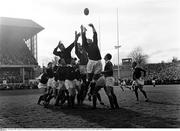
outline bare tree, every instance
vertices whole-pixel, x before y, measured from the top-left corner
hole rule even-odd
[[[173,57],[172,62],[174,63],[178,62],[178,58],[177,57]]]
[[[132,50],[134,51],[130,52],[129,57],[131,57],[133,61],[135,61],[140,65],[142,66],[146,64],[148,59],[148,55],[143,53],[142,48],[138,47],[134,49]]]

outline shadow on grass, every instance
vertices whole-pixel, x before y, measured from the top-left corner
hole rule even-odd
[[[14,96],[29,95],[34,95],[42,93],[39,91],[41,90],[35,89],[20,89],[18,90],[0,90],[0,97],[3,96]]]
[[[163,118],[152,116],[146,114],[140,113],[130,110],[122,108],[115,110],[110,110],[106,108],[99,108],[94,110],[88,105],[83,105],[82,107],[78,107],[76,106],[75,108],[71,109],[65,105],[63,108],[59,107],[55,107],[52,105],[51,104],[48,108],[54,112],[62,112],[67,115],[72,115],[80,117],[89,122],[97,123],[99,125],[105,128],[146,128],[144,127],[151,128],[161,128],[176,127],[180,127],[180,122],[172,118]]]
[[[177,104],[168,102],[156,101],[149,100],[148,103],[152,104],[156,104],[169,105],[173,105],[180,106],[180,104]]]

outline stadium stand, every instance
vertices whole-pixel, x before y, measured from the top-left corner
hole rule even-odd
[[[143,68],[147,71],[147,76],[145,78],[145,84],[152,84],[152,80],[154,79],[156,80],[156,84],[180,84],[180,61],[176,61],[178,62],[161,63],[150,64],[150,63],[145,65]],[[132,81],[132,71],[130,64],[131,66],[130,62],[129,64],[124,64],[120,65],[120,79],[123,79],[127,81]],[[117,66],[114,66],[114,77],[117,78]]]
[[[20,83],[23,84],[30,79],[36,78],[35,77],[35,71],[38,66],[37,57],[37,33],[44,29],[44,28],[39,25],[33,21],[32,20],[24,19],[10,18],[4,17],[0,17],[0,28],[1,32],[0,37],[0,83],[3,83],[4,80],[6,80],[8,84],[16,83]],[[29,48],[26,42],[29,41]]]
[[[146,83],[149,84],[150,84],[153,78],[155,78],[158,85],[159,84],[176,84],[180,83],[180,61],[179,61],[175,63],[174,62],[166,63],[150,64],[145,65],[145,68],[147,71]]]

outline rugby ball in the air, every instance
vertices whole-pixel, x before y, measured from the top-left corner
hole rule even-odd
[[[84,14],[87,15],[89,14],[89,9],[87,8],[84,9]]]

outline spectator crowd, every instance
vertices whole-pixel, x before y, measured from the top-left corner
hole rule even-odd
[[[155,79],[157,84],[179,84],[180,82],[180,62],[175,62],[177,63],[172,62],[170,63],[165,63],[151,64],[144,65],[146,66],[144,67],[147,72],[146,83],[149,84],[150,84],[153,79]]]
[[[23,40],[19,40],[18,43],[9,42],[3,41],[5,42],[1,45],[0,58],[0,64],[3,65],[37,65],[37,62],[30,51],[27,46]]]

